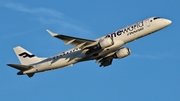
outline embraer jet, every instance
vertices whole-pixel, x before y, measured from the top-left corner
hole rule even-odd
[[[131,51],[128,47],[123,47],[125,44],[138,39],[145,36],[162,29],[166,27],[172,23],[172,21],[164,18],[158,17],[151,17],[126,27],[94,40],[79,38],[65,35],[61,34],[54,33],[49,30],[46,31],[52,36],[61,40],[65,42],[65,45],[71,44],[76,48],[73,48],[58,54],[49,58],[40,58],[19,46],[15,47],[14,50],[21,64],[7,64],[7,65],[19,70],[20,71],[16,74],[19,75],[28,75],[28,77],[32,77],[35,73],[42,72],[55,69],[62,68],[67,66],[71,66],[76,63],[91,60],[96,60],[96,62],[100,64],[100,68],[102,65],[103,67],[108,66],[112,64],[113,59],[121,59],[130,55]]]

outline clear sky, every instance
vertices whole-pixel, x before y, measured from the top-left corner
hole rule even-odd
[[[27,0],[0,0],[0,47],[1,45],[0,54],[1,58],[0,71],[0,100],[3,101],[80,101],[180,101],[180,43],[179,23],[180,21],[180,1],[176,0],[96,0]],[[168,27],[151,35],[125,45],[131,49],[132,54],[126,58],[119,60],[114,60],[112,65],[105,68],[100,68],[98,64],[93,61],[84,62],[76,64],[74,66],[41,73],[35,74],[33,78],[28,78],[26,75],[22,76],[15,75],[19,71],[5,65],[8,63],[20,63],[13,51],[13,47],[20,45],[21,46],[38,56],[43,57],[48,57],[73,47],[74,46],[64,46],[64,42],[50,36],[45,30],[49,29],[54,32],[77,37],[92,39],[97,38],[121,28],[152,16],[158,16],[170,19],[174,22]]]

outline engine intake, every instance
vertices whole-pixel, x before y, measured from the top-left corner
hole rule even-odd
[[[122,48],[117,51],[114,56],[114,58],[123,58],[129,55],[130,55],[131,52],[129,48],[125,47],[126,48]]]
[[[108,37],[109,38],[105,38],[101,40],[100,40],[98,44],[101,49],[102,49],[112,46],[114,43],[112,38]]]

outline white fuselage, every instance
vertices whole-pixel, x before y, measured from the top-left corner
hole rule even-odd
[[[81,50],[76,48],[71,49],[44,60],[38,63],[34,64],[31,64],[36,68],[33,68],[29,70],[24,71],[24,74],[29,73],[41,72],[43,71],[60,68],[72,65],[78,62],[95,59],[98,57],[107,55],[109,53],[117,50],[121,47],[127,43],[135,40],[144,36],[148,35],[161,29],[171,24],[171,21],[167,19],[155,17],[150,17],[152,18],[149,18],[121,29],[114,32],[105,36],[103,36],[95,40],[97,41],[101,39],[110,37],[113,38],[114,43],[115,44],[111,46],[104,49],[96,56],[90,56],[90,57],[83,54]]]

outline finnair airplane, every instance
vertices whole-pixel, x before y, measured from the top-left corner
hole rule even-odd
[[[46,31],[52,36],[61,40],[65,42],[65,46],[66,45],[70,44],[76,47],[51,57],[47,58],[40,58],[19,46],[15,47],[14,50],[21,64],[7,64],[7,65],[19,70],[21,70],[16,74],[19,75],[28,75],[28,77],[32,77],[35,73],[42,72],[55,69],[62,68],[67,66],[71,66],[76,63],[91,60],[96,60],[96,62],[100,64],[100,68],[102,65],[103,67],[108,66],[112,64],[113,59],[121,59],[130,55],[131,51],[128,47],[121,47],[125,44],[138,39],[145,36],[162,29],[166,27],[172,23],[172,21],[164,18],[158,17],[151,17],[126,27],[118,30],[114,32],[94,40],[85,39],[59,34],[54,33],[49,30]]]

